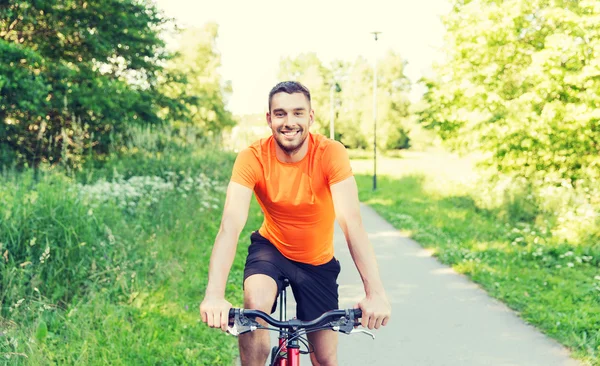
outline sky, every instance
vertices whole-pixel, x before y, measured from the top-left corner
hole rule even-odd
[[[227,106],[235,114],[264,113],[267,109],[267,97],[270,90],[278,81],[277,76],[280,60],[287,57],[294,57],[302,53],[314,52],[326,66],[336,59],[354,61],[360,54],[373,62],[391,48],[408,61],[406,75],[414,82],[430,71],[432,63],[441,56],[439,49],[443,43],[444,29],[439,17],[450,10],[449,0],[308,0],[295,2],[280,0],[154,0],[158,7],[182,26],[201,26],[211,20],[219,24],[217,47],[222,59],[221,73],[224,79],[232,81],[233,93]],[[422,94],[422,89],[416,88],[410,97],[415,100]],[[374,41],[373,31],[380,31],[379,40]]]

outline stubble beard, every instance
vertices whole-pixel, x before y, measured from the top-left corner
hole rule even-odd
[[[292,145],[286,145],[279,140],[279,138],[275,138],[275,140],[279,146],[286,154],[291,156],[292,155],[299,151],[302,147],[305,141],[308,136],[308,134],[307,134],[303,136],[304,130],[300,128],[299,132],[301,140],[296,144]],[[278,131],[279,134],[282,131]]]

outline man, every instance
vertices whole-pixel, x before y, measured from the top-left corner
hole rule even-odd
[[[227,329],[228,315],[231,305],[224,297],[226,281],[233,261],[239,236],[246,222],[253,191],[263,210],[264,221],[260,229],[252,234],[244,274],[244,307],[271,313],[284,277],[289,279],[297,304],[297,318],[303,320],[312,320],[327,311],[338,308],[338,292],[337,277],[341,268],[333,252],[334,219],[337,220],[345,235],[352,257],[363,281],[366,297],[356,305],[362,309],[362,326],[377,329],[388,322],[392,311],[381,281],[374,253],[362,224],[356,184],[344,146],[321,135],[309,133],[309,128],[314,121],[314,112],[311,107],[310,92],[301,83],[288,81],[277,84],[269,93],[269,112],[265,115],[273,136],[258,141],[238,154],[228,188],[221,225],[214,244],[209,267],[209,280],[204,299],[200,306],[202,320],[211,327]],[[268,331],[256,331],[239,336],[240,359],[243,365],[264,365],[270,350]],[[337,332],[326,330],[307,335],[314,348],[311,360],[314,365],[337,365]]]

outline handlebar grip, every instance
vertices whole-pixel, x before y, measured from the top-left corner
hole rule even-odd
[[[231,308],[229,311],[229,315],[228,320],[229,326],[233,326],[235,320],[236,314],[239,314],[240,309],[235,308]]]
[[[357,309],[353,309],[354,317],[354,319],[358,319],[362,317],[362,310],[359,308],[355,308]]]

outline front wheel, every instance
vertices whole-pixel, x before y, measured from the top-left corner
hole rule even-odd
[[[275,346],[272,349],[271,354],[270,365],[276,366],[278,365],[277,361],[279,357],[278,352],[279,347]]]

